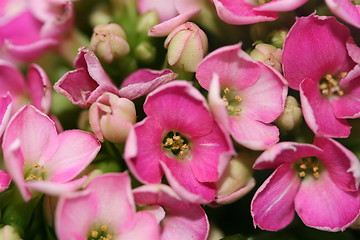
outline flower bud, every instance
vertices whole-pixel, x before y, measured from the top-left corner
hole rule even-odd
[[[99,25],[94,28],[94,32],[91,38],[90,45],[94,52],[98,56],[107,63],[111,63],[115,58],[127,55],[130,51],[130,47],[126,40],[126,35],[124,31],[120,25],[111,23],[113,24]]]
[[[276,120],[276,124],[281,128],[285,130],[290,131],[302,121],[302,111],[300,107],[299,108],[299,104],[295,98],[291,96],[288,96],[286,100],[284,109],[282,113]]]
[[[250,56],[254,59],[258,61],[260,61],[272,67],[281,73],[282,72],[282,68],[281,61],[282,50],[271,45],[262,43],[260,43],[255,46],[255,49],[251,51]]]
[[[90,125],[94,133],[100,141],[104,141],[104,138],[110,141],[115,143],[119,143],[124,142],[132,126],[136,121],[136,113],[135,106],[133,102],[125,98],[121,98],[109,92],[105,92],[98,98],[96,102],[92,104],[89,110],[89,119]]]
[[[168,48],[167,59],[169,64],[185,71],[191,72],[195,72],[198,65],[204,57],[207,51],[208,47],[208,42],[206,34],[195,24],[191,22],[188,22],[181,25],[171,32],[168,36],[165,42],[165,48]]]
[[[9,225],[6,225],[0,229],[0,239],[7,240],[21,240],[20,236],[19,235],[13,227]]]
[[[143,33],[147,34],[149,28],[150,28],[158,24],[159,24],[160,21],[157,13],[155,12],[157,11],[148,11],[140,16],[136,26],[136,29],[138,33],[145,32]]]
[[[271,41],[272,45],[278,48],[282,48],[286,38],[288,31],[286,30],[276,30],[278,31],[274,31],[271,35]]]
[[[156,56],[156,49],[151,43],[147,41],[143,41],[136,47],[135,52],[135,58],[143,63],[150,63],[154,61]]]
[[[238,156],[231,159],[221,178],[215,183],[218,189],[217,194],[216,204],[227,204],[235,201],[250,191],[255,185],[255,181],[252,176],[252,172],[251,163],[252,157],[247,154],[243,154]]]

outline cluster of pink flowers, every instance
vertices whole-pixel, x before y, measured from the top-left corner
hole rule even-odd
[[[0,220],[0,239],[108,240],[113,239],[174,239],[215,240],[227,235],[219,226],[220,222],[207,211],[222,211],[222,205],[234,203],[248,193],[252,199],[246,206],[255,228],[271,231],[283,229],[293,222],[296,213],[306,227],[331,232],[344,231],[350,227],[360,228],[360,143],[359,139],[360,115],[360,0],[327,0],[323,1],[299,0],[130,0],[104,1],[95,6],[84,0],[3,0],[0,4]],[[239,211],[235,217],[243,217]]]

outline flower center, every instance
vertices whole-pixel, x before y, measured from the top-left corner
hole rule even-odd
[[[44,166],[42,166],[38,164],[33,164],[33,167],[27,170],[24,178],[26,182],[33,181],[41,181],[45,179],[46,175]]]
[[[340,80],[346,76],[348,74],[345,72],[343,72],[339,74],[335,76],[334,76],[330,74],[325,74],[323,78],[321,79],[319,87],[322,94],[322,95],[327,96],[335,95],[340,96],[344,95],[344,91],[343,90],[339,84]]]
[[[241,103],[242,99],[238,93],[239,92],[234,89],[231,89],[227,87],[222,91],[222,99],[224,102],[228,112],[229,117],[230,116],[239,115],[241,111]]]
[[[163,149],[172,154],[172,155],[181,159],[185,156],[188,156],[190,148],[188,139],[179,133],[175,131],[171,131],[167,133],[162,142]]]
[[[271,1],[272,0],[257,0],[258,4],[257,6],[262,5]]]
[[[350,0],[351,3],[355,5],[360,5],[360,0]]]
[[[110,240],[112,239],[112,235],[108,233],[108,229],[107,225],[101,225],[100,227],[94,228],[91,230],[88,236],[88,240]]]
[[[323,166],[320,161],[316,158],[312,157],[305,157],[307,158],[299,159],[299,160],[295,162],[295,168],[300,178],[305,178],[306,176],[310,176],[312,175],[315,179],[319,178],[321,172],[323,168]]]

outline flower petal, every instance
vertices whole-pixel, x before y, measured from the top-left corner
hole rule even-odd
[[[360,183],[360,163],[357,157],[351,151],[347,149],[339,143],[332,139],[318,136],[316,136],[314,140],[314,145],[315,145],[323,150],[323,154],[319,158],[324,164],[329,173],[330,177],[337,187],[345,191],[357,191]]]
[[[49,175],[49,179],[54,182],[66,182],[72,179],[88,166],[95,157],[99,151],[101,146],[94,135],[84,131],[78,130],[68,130],[63,132],[58,135],[58,147],[50,159],[46,161],[44,166],[46,170]]]
[[[360,28],[360,12],[359,8],[348,0],[325,0],[326,3],[329,9],[337,16],[346,22],[358,28]]]
[[[274,171],[270,176],[260,187],[254,195],[251,205],[251,214],[253,218],[254,226],[259,226],[260,228],[265,230],[276,231],[285,227],[293,221],[294,213],[294,200],[300,184],[300,178],[295,175],[295,173],[290,164],[283,164]]]
[[[305,225],[322,230],[335,232],[336,231],[343,231],[355,221],[359,213],[360,205],[357,192],[347,192],[340,189],[335,185],[326,171],[321,173],[320,178],[314,180],[311,178],[303,180],[295,200],[295,208],[297,213]]]
[[[124,240],[145,239],[153,239],[155,240],[160,239],[160,227],[156,221],[155,217],[152,214],[145,211],[141,211],[136,213],[134,227],[130,230],[126,231],[126,232],[121,229],[120,230],[119,239]]]
[[[0,139],[2,135],[7,126],[8,122],[9,121],[12,107],[12,99],[10,95],[8,94],[7,94],[3,96],[0,96]]]
[[[256,160],[253,166],[254,169],[261,169],[276,168],[282,164],[287,163],[292,163],[299,159],[310,156],[321,156],[322,150],[314,145],[301,143],[291,142],[281,142],[271,147],[261,154]]]
[[[331,103],[328,99],[322,97],[318,87],[318,83],[311,79],[307,78],[300,84],[300,94],[301,102],[304,118],[307,124],[314,133],[328,137],[332,137],[345,138],[349,136],[351,127],[345,120],[336,118],[334,114],[333,109]]]

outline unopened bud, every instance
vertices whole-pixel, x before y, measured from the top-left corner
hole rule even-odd
[[[13,227],[9,225],[6,225],[0,229],[0,239],[7,240],[21,240],[20,236],[19,235]]]
[[[96,102],[92,104],[89,110],[89,119],[90,125],[94,133],[100,141],[104,141],[104,138],[110,141],[115,143],[119,143],[124,142],[132,126],[136,121],[136,113],[135,106],[133,102],[125,98],[121,98],[109,92],[105,92],[98,98]]]
[[[217,193],[217,197],[216,203],[221,204],[227,204],[232,202],[238,199],[247,193],[253,188],[255,184],[255,180],[253,178],[252,174],[253,172],[250,164],[252,157],[246,154],[239,156],[231,159],[227,168],[224,172],[222,176],[216,184],[218,189]]]
[[[146,41],[143,41],[145,42],[141,42],[136,48],[135,51],[135,55],[136,59],[144,63],[150,63],[154,61],[156,56],[156,49],[150,42]]]
[[[295,98],[291,96],[288,96],[286,100],[284,109],[282,113],[276,120],[276,124],[281,128],[285,130],[290,131],[302,121],[302,111],[300,107],[299,108],[299,104]]]
[[[208,49],[208,40],[206,34],[195,24],[191,22],[186,23],[181,25],[171,32],[168,36],[165,42],[165,47],[168,48],[167,59],[169,64],[176,67],[188,72],[195,72],[198,65],[204,57]]]
[[[94,32],[91,38],[90,44],[95,54],[105,61],[107,63],[111,63],[115,58],[127,55],[130,51],[130,47],[126,40],[126,35],[124,31],[120,25],[111,23],[113,24],[99,25],[94,28]]]
[[[112,22],[112,18],[110,9],[104,4],[99,6],[91,13],[90,18],[90,24],[94,27],[98,25],[105,24]]]
[[[255,49],[251,51],[250,56],[254,59],[258,61],[260,61],[272,67],[281,73],[282,72],[282,68],[281,61],[282,50],[271,45],[262,43],[260,43],[255,46]]]
[[[278,48],[283,48],[283,45],[285,41],[288,31],[286,30],[276,30],[278,31],[274,31],[271,35],[271,41],[272,45]]]

